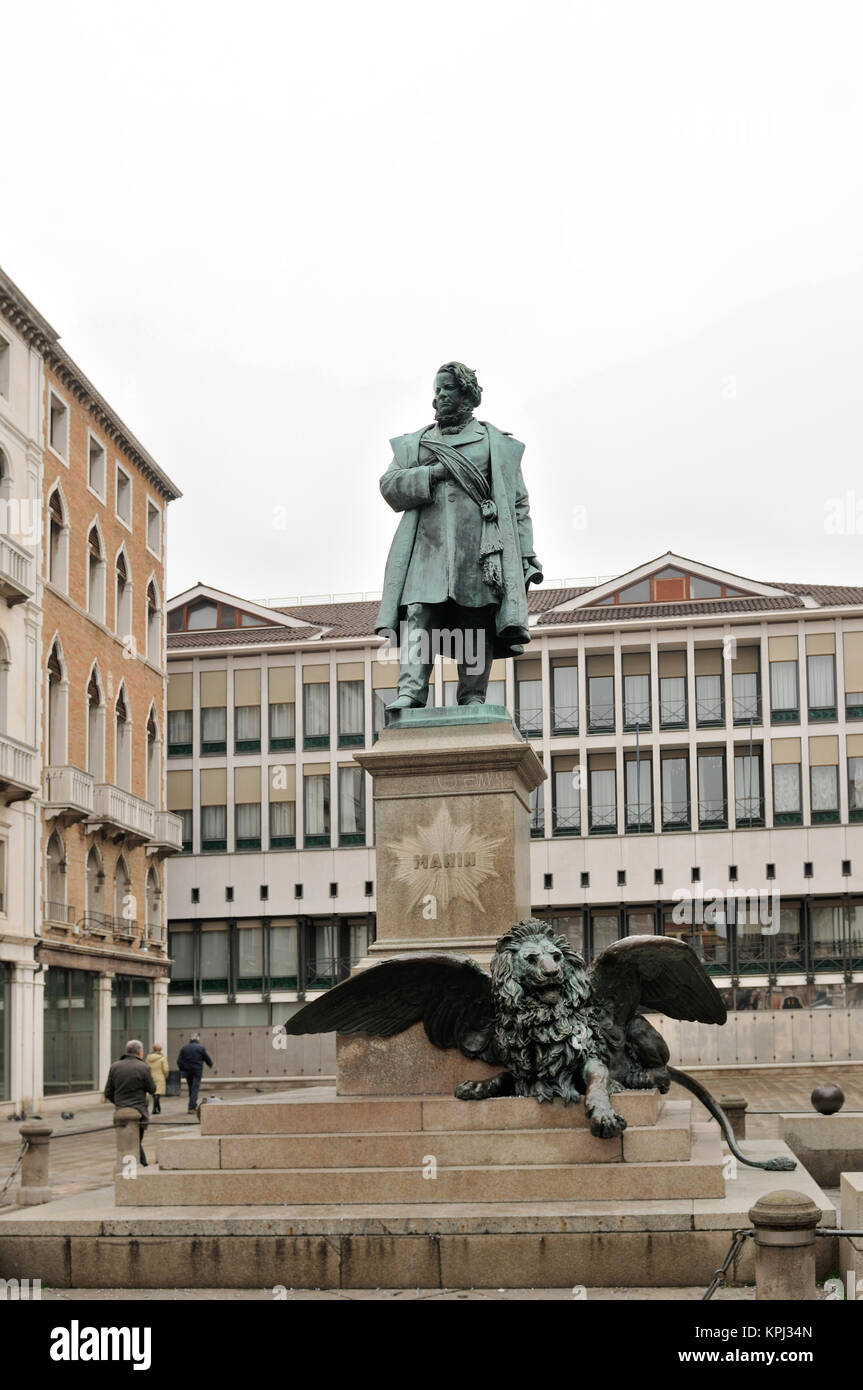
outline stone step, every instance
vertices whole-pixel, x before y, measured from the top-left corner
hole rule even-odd
[[[314,1101],[297,1092],[297,1100],[209,1103],[201,1109],[201,1132],[204,1136],[249,1134],[404,1133],[427,1130],[448,1131],[518,1129],[590,1129],[583,1103],[566,1107],[561,1101],[541,1104],[531,1098],[507,1098],[478,1102],[464,1102],[451,1097],[409,1097],[387,1098],[338,1096],[333,1088],[322,1091]],[[662,1102],[657,1090],[622,1092],[613,1098],[616,1110],[635,1128],[656,1124]]]
[[[134,1181],[116,1181],[117,1206],[242,1206],[333,1203],[346,1204],[437,1203],[670,1200],[721,1197],[725,1196],[720,1140],[697,1135],[689,1161],[511,1166],[467,1165],[437,1165],[435,1177],[427,1177],[424,1167],[385,1167],[140,1171]]]
[[[429,1154],[445,1167],[482,1166],[546,1165],[685,1160],[690,1157],[690,1105],[685,1102],[668,1105],[655,1126],[644,1128],[628,1127],[622,1136],[608,1141],[593,1137],[587,1129],[559,1128],[544,1130],[446,1130],[399,1133],[390,1132],[172,1137],[158,1141],[157,1160],[161,1169],[256,1169],[421,1167]]]

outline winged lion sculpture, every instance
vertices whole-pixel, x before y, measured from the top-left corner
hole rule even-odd
[[[568,941],[539,919],[526,919],[499,938],[488,973],[469,957],[453,954],[396,956],[355,975],[298,1011],[284,1027],[292,1035],[333,1031],[391,1037],[421,1021],[431,1043],[440,1048],[458,1048],[465,1057],[505,1068],[490,1079],[462,1081],[454,1094],[463,1101],[477,1101],[512,1095],[575,1104],[583,1098],[592,1134],[609,1139],[621,1133],[627,1122],[614,1108],[613,1097],[620,1090],[657,1088],[664,1094],[673,1080],[690,1091],[719,1122],[738,1161],[761,1169],[794,1169],[794,1161],[782,1156],[759,1162],[741,1153],[726,1115],[707,1090],[687,1074],[670,1066],[667,1043],[644,1015],[655,1010],[676,1019],[723,1025],[727,1017],[724,1002],[689,945],[669,936],[629,936],[605,948],[589,967]]]

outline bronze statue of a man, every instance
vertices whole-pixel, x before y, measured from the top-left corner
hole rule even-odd
[[[484,703],[492,659],[520,654],[529,640],[526,586],[543,578],[534,550],[528,497],[520,468],[525,445],[490,424],[473,418],[482,396],[475,373],[459,362],[445,363],[435,375],[433,405],[436,423],[392,440],[393,459],[379,486],[390,507],[403,514],[389,552],[376,632],[397,635],[401,658],[397,697],[389,709],[424,707],[435,654],[453,655],[458,665],[458,704]]]

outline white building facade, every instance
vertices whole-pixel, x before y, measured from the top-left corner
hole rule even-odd
[[[701,956],[732,1010],[732,1027],[723,1033],[737,1053],[751,1051],[738,1015],[774,1020],[761,1045],[762,1060],[792,1060],[830,1025],[816,1052],[850,1057],[863,1040],[863,667],[863,588],[761,583],[669,553],[599,586],[531,592],[532,645],[523,659],[494,664],[489,700],[505,704],[549,773],[532,813],[532,896],[535,913],[554,921],[588,957],[627,933],[662,932],[683,936]],[[224,1043],[224,1073],[269,1072],[268,1033],[301,999],[345,976],[374,933],[374,854],[370,782],[353,761],[352,749],[373,744],[398,673],[373,634],[374,602],[268,609],[200,585],[169,603],[168,807],[184,819],[184,853],[169,864],[170,1029],[207,1028]],[[429,699],[443,705],[455,699],[455,669],[442,661]]]
[[[43,366],[39,351],[33,346],[30,314],[50,332],[31,305],[22,314],[20,300],[0,274],[0,1102],[37,1095],[40,1054],[29,1042],[41,1029],[42,983],[35,952],[39,897],[39,847],[41,828],[38,801],[41,779],[40,724],[40,658],[41,624],[39,565],[41,504]]]

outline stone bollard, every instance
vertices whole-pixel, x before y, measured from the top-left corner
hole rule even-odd
[[[720,1096],[719,1103],[728,1118],[736,1141],[746,1140],[746,1112],[748,1104],[745,1098],[737,1096]]]
[[[805,1193],[791,1189],[773,1190],[760,1198],[749,1212],[749,1217],[755,1227],[756,1261],[756,1300],[783,1301],[812,1301],[816,1300],[815,1271],[816,1228],[822,1218],[822,1211]]]
[[[52,1195],[49,1180],[50,1137],[52,1133],[52,1128],[44,1124],[33,1122],[20,1126],[19,1133],[30,1142],[23,1156],[21,1169],[20,1186],[17,1199],[19,1206],[32,1206],[50,1202]]]
[[[133,1176],[138,1167],[141,1140],[140,1135],[140,1126],[141,1114],[136,1108],[120,1108],[115,1110],[113,1121],[115,1129],[116,1143],[115,1177],[126,1177],[130,1171],[129,1158],[134,1160],[131,1170]]]

